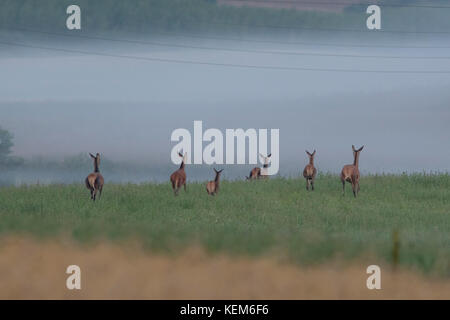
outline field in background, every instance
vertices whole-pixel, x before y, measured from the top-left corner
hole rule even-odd
[[[348,184],[346,197],[342,196],[340,178],[330,175],[322,175],[317,179],[315,192],[306,192],[304,179],[276,179],[253,182],[223,182],[218,197],[207,196],[204,183],[188,184],[188,191],[175,198],[168,184],[106,184],[102,198],[94,204],[90,199],[88,190],[81,184],[71,185],[29,186],[0,188],[0,235],[25,234],[51,239],[68,237],[82,243],[89,244],[105,240],[119,243],[131,239],[136,239],[154,252],[175,253],[188,247],[198,246],[212,253],[225,253],[238,256],[277,256],[297,264],[313,266],[335,260],[352,261],[363,258],[370,258],[372,263],[393,265],[396,259],[402,268],[419,270],[429,275],[450,276],[450,179],[448,175],[372,176],[362,177],[360,198],[354,199]],[[396,229],[399,234],[398,259],[394,255],[394,243],[392,235]]]

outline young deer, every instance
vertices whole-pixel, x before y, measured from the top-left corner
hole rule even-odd
[[[212,169],[216,172],[215,180],[213,181],[209,181],[206,186],[206,189],[208,194],[213,196],[218,193],[219,189],[220,177],[220,175],[223,170],[218,171],[214,168]]]
[[[261,170],[260,177],[267,178],[268,178],[268,174],[267,173],[268,169],[267,169],[269,165],[271,154],[268,154],[267,157],[266,157],[261,154],[259,154],[260,156],[264,161],[263,168]]]
[[[249,176],[246,176],[247,181],[248,180],[252,180],[259,179],[261,176],[261,168],[257,167],[256,167],[252,169]]]
[[[313,153],[311,153],[306,150],[306,152],[309,157],[309,164],[306,165],[303,172],[303,175],[306,180],[306,189],[309,190],[309,189],[310,184],[312,189],[314,192],[314,182],[316,175],[317,171],[315,167],[314,166],[314,158],[316,151],[315,149]]]
[[[359,156],[361,151],[362,151],[364,147],[363,145],[360,149],[356,150],[354,146],[352,144],[353,153],[354,157],[354,161],[352,165],[345,165],[342,170],[341,175],[341,180],[343,187],[343,195],[345,195],[345,183],[346,181],[351,183],[354,196],[356,197],[360,190],[359,181],[360,177],[359,168]]]
[[[94,172],[88,175],[86,179],[85,180],[86,187],[90,190],[92,200],[95,201],[96,199],[97,192],[99,192],[99,199],[101,195],[104,183],[104,179],[99,170],[100,160],[100,155],[98,152],[95,156],[90,153],[89,152],[90,157],[94,160]]]
[[[172,173],[170,177],[170,181],[171,181],[175,196],[179,195],[178,194],[179,189],[183,186],[184,186],[184,190],[186,191],[186,181],[185,164],[187,156],[187,152],[183,155],[180,151],[178,154],[182,159],[181,165],[180,165],[179,169]]]

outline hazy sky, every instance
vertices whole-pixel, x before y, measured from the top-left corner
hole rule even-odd
[[[249,69],[220,66],[196,65],[143,61],[4,46],[0,45],[0,125],[16,134],[14,152],[18,156],[46,155],[59,157],[80,152],[101,152],[113,160],[130,160],[147,163],[170,161],[171,131],[177,128],[193,129],[193,120],[202,120],[205,128],[264,128],[280,128],[280,173],[288,174],[304,166],[307,159],[304,149],[317,149],[317,166],[324,171],[336,171],[352,160],[351,144],[367,146],[361,155],[361,169],[366,172],[437,171],[450,171],[450,74],[388,74]],[[340,69],[401,70],[450,70],[450,59],[388,59],[270,54],[147,46],[139,44],[83,41],[75,43],[37,41],[40,45],[123,55],[234,64]],[[169,38],[156,40],[162,42],[253,51],[257,50],[329,54],[450,57],[450,49],[345,48],[258,44],[216,41],[192,41]],[[427,45],[441,45],[448,43],[447,39],[428,40]]]

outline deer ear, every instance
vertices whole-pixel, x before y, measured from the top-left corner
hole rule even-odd
[[[352,150],[356,152],[356,150],[353,144],[352,146]]]
[[[267,157],[270,158],[271,156],[271,152],[270,155],[269,153]]]
[[[313,157],[316,153],[316,150],[314,150],[312,154]]]
[[[309,150],[305,150],[305,151],[308,155],[312,155],[307,151]]]
[[[179,150],[178,155],[181,157],[183,157],[183,155]]]
[[[363,150],[364,146],[364,145],[357,151],[359,152]]]
[[[90,157],[94,159],[96,158],[93,154],[89,153]]]

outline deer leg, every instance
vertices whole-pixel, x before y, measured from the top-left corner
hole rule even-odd
[[[352,188],[355,199],[357,195],[357,188],[356,183],[352,182]]]
[[[343,190],[343,197],[345,194],[345,180],[342,180]]]
[[[307,177],[306,180],[306,190],[309,190],[309,181]]]
[[[312,178],[311,180],[310,184],[311,182],[312,191],[314,191],[314,181]]]
[[[186,193],[186,182],[184,185],[184,190]]]
[[[97,200],[96,199],[97,189],[94,189],[93,192],[93,201]]]
[[[172,182],[172,184],[175,197],[176,195],[177,197],[179,187],[178,185],[178,181],[176,181]]]

